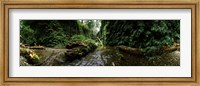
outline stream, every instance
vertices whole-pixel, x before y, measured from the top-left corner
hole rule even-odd
[[[80,59],[75,60],[71,62],[66,63],[65,65],[70,66],[102,66],[109,65],[110,60],[114,57],[112,55],[114,51],[114,49],[110,47],[108,49],[108,47],[106,48],[101,48],[103,49],[99,48],[95,50],[96,51],[90,53],[84,57]],[[106,52],[109,51],[111,52]]]
[[[155,65],[164,66],[179,66],[180,64],[180,51],[175,51],[168,54],[165,54],[161,56],[159,56],[155,59],[151,61],[144,57],[137,55],[132,55],[125,53],[119,52],[116,48],[110,47],[101,47],[103,48],[98,48],[92,52],[91,52],[85,56],[84,56],[79,59],[78,59],[71,61],[59,61],[62,62],[61,65],[59,64],[58,66],[157,66]],[[50,59],[56,57],[56,55],[63,56],[61,57],[65,58],[62,54],[62,52],[63,53],[68,49],[61,49],[49,48],[45,48],[45,50],[34,50],[38,55],[42,56],[41,60],[44,61],[48,57],[50,57]],[[45,66],[52,66],[50,61],[50,63],[47,64],[49,65],[42,65]],[[58,54],[60,54],[61,52],[61,55]]]
[[[98,48],[92,52],[85,56],[79,59],[77,59],[73,61],[65,61],[65,63],[61,65],[66,66],[101,66],[110,65],[114,65],[114,63],[112,63],[113,58],[117,58],[117,56],[113,54],[117,53],[116,52],[116,49],[115,49],[111,47],[106,47],[102,48]],[[45,50],[34,50],[38,55],[42,56],[41,60],[45,60],[46,58],[47,57],[48,57],[53,54],[56,55],[58,54],[66,51],[66,49],[59,49],[49,48],[45,48]]]

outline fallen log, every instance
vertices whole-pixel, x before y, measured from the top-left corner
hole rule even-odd
[[[117,46],[118,49],[126,53],[135,54],[141,54],[144,49],[140,48],[134,48],[122,45],[121,46]],[[175,44],[169,47],[165,46],[164,46],[160,48],[161,51],[167,53],[174,52],[172,51],[180,50],[180,45],[179,44]]]
[[[31,46],[28,48],[33,49],[38,49],[42,50],[46,48],[43,46]]]
[[[165,52],[171,52],[176,50],[180,50],[180,45],[179,44],[175,44],[170,47],[164,47],[161,49]]]
[[[120,45],[122,46],[117,46],[118,49],[127,53],[134,54],[140,54],[142,50],[143,49],[129,47],[128,46]]]

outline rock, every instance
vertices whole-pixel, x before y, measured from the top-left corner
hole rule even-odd
[[[67,60],[71,61],[77,59],[81,58],[81,57],[86,55],[90,52],[90,48],[89,47],[85,47],[81,46],[83,47],[79,47],[67,50],[65,54],[65,55],[67,58]]]
[[[20,43],[20,47],[25,48],[27,47],[24,45],[25,44]]]
[[[26,61],[30,64],[37,64],[38,63],[40,58],[39,57],[34,51],[27,48],[20,48],[20,56],[22,56],[28,60]]]
[[[20,56],[20,66],[32,66],[28,63],[27,59],[22,56]]]
[[[162,47],[161,51],[162,50],[165,52],[172,52],[178,50],[180,51],[180,44],[173,43],[175,44],[170,47]]]
[[[115,64],[116,63],[112,62],[112,66],[115,66]]]
[[[43,61],[40,63],[35,65],[46,66],[57,66],[61,65],[66,61],[65,54],[64,52],[59,52],[61,53],[53,53]]]
[[[94,44],[90,43],[86,44],[87,43],[76,42],[74,44],[73,42],[70,46],[66,46],[67,49],[68,47],[68,49],[65,54],[68,61],[70,61],[81,58],[81,57],[85,56],[92,51],[93,51],[97,48],[96,47]]]

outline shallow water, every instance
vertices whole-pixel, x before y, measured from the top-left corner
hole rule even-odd
[[[113,53],[111,52],[115,50],[111,48],[101,48],[103,49],[99,48],[97,49],[93,52],[90,53],[84,57],[80,59],[75,60],[71,62],[68,62],[64,65],[71,66],[103,66],[108,65],[109,59],[110,61],[112,57],[113,56],[106,53],[106,51],[110,51],[110,54]]]
[[[94,51],[83,57],[82,58],[71,61],[65,61],[59,66],[179,66],[180,64],[180,52],[178,51],[171,52],[171,53],[160,56],[154,60],[151,61],[148,59],[139,55],[132,55],[118,51],[118,49],[111,47],[101,47],[103,48],[98,48]],[[64,53],[67,49],[59,49],[51,48],[47,48],[44,50],[34,50],[38,55],[42,56],[41,60],[45,60],[46,58],[51,56],[52,58],[60,53]],[[49,66],[48,64],[47,66]]]

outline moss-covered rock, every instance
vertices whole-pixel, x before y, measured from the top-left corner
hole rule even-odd
[[[34,51],[27,48],[20,48],[20,56],[22,56],[28,60],[26,61],[30,64],[35,64],[39,63],[40,58]]]
[[[80,42],[74,42],[72,43],[70,44],[72,45],[67,45],[66,49],[67,48],[69,48],[66,52],[65,54],[67,58],[68,61],[70,61],[81,58],[82,57],[95,50],[97,46],[96,45],[92,43]]]
[[[76,41],[77,42],[72,42],[67,44],[65,47],[65,48],[70,49],[82,46],[86,47],[87,45],[86,44],[82,42]]]

